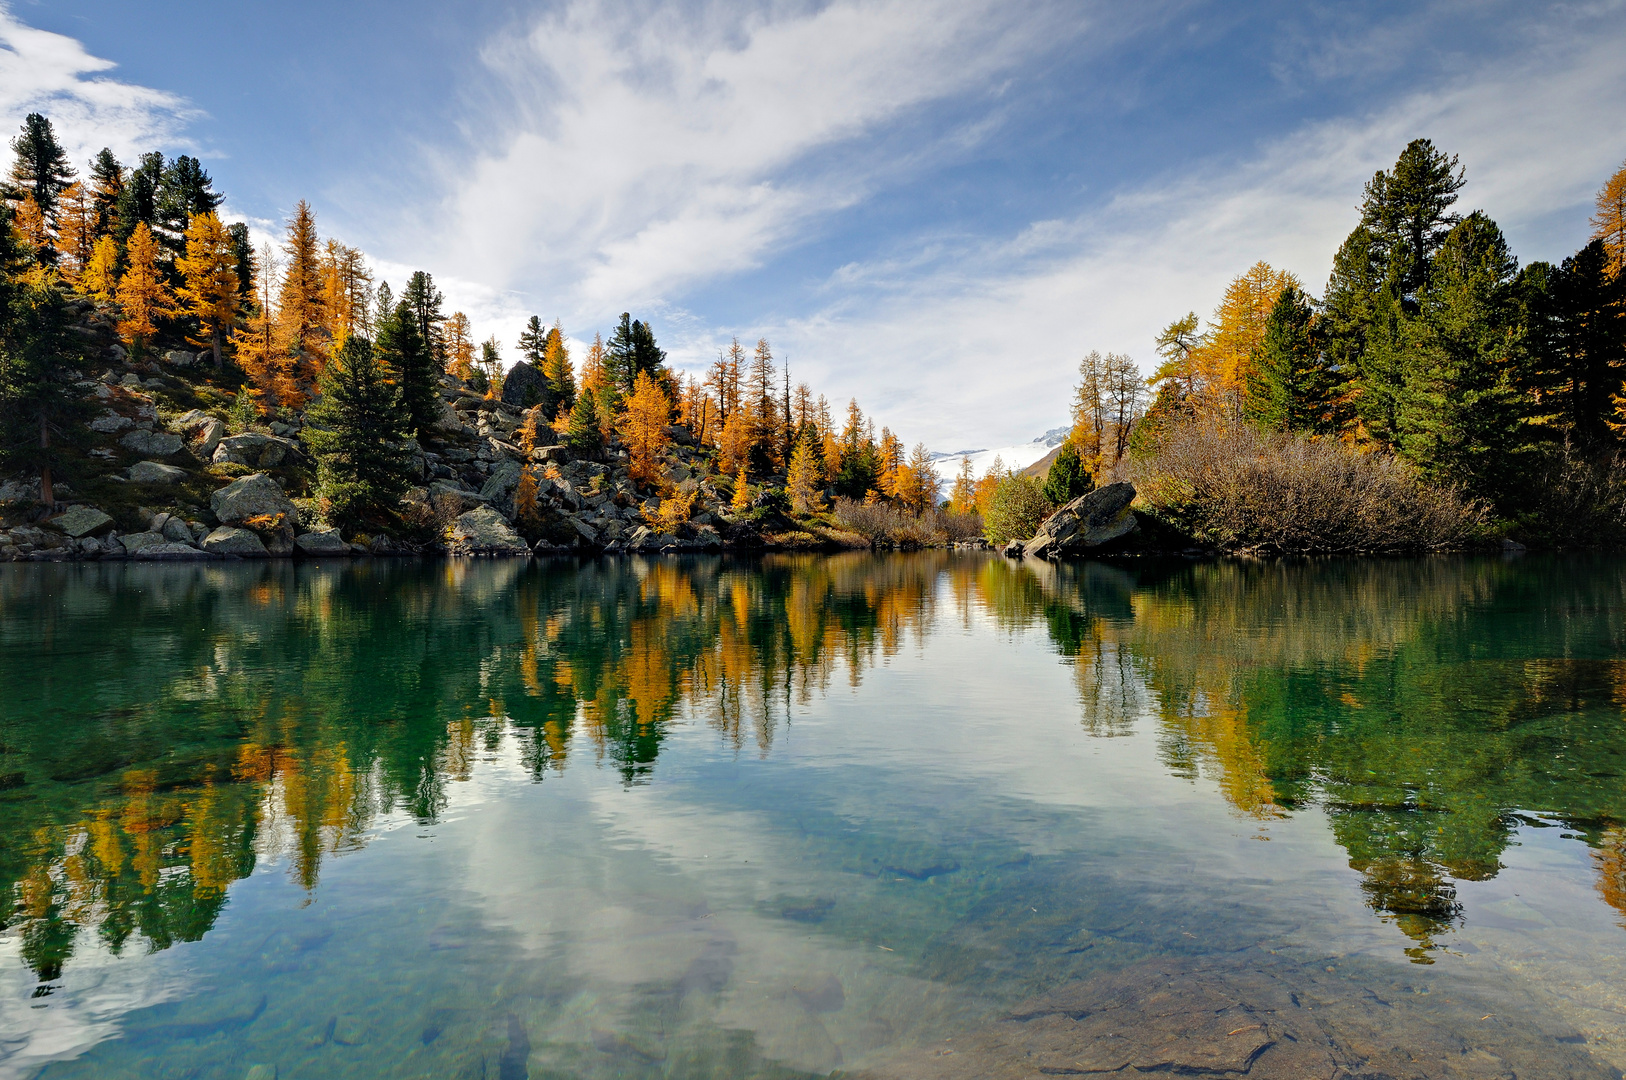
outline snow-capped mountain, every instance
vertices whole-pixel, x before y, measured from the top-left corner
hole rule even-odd
[[[991,449],[959,450],[948,452],[933,452],[932,457],[939,475],[946,484],[950,484],[959,470],[962,457],[970,457],[974,474],[979,477],[985,473],[997,456],[1007,468],[1021,469],[1042,459],[1065,440],[1072,428],[1065,426],[1048,430],[1031,442],[1018,445]]]

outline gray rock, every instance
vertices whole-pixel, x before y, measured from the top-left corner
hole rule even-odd
[[[515,364],[505,376],[501,398],[503,403],[514,407],[525,408],[545,402],[551,395],[546,378],[533,366],[522,361]]]
[[[225,436],[227,430],[225,424],[218,419],[210,417],[198,433],[199,444],[197,448],[198,456],[210,461],[219,443]]]
[[[127,372],[119,381],[118,385],[131,389],[139,389],[142,384],[139,376],[132,372]]]
[[[572,516],[567,518],[570,523],[582,537],[586,541],[590,543],[596,543],[600,537],[598,531],[580,518]]]
[[[110,410],[89,423],[88,428],[93,431],[104,434],[116,433],[132,426],[133,422],[128,418]]]
[[[479,495],[482,500],[493,502],[502,502],[514,491],[519,482],[521,467],[517,461],[503,461],[494,467],[490,476],[481,489]]]
[[[6,481],[0,484],[0,503],[15,502],[30,502],[39,500],[39,480],[34,479]]]
[[[128,433],[120,439],[120,445],[135,452],[152,457],[166,457],[179,452],[183,443],[181,436],[168,432],[153,432],[137,430]]]
[[[218,557],[190,545],[166,541],[164,544],[150,546],[130,555],[131,559],[152,561],[198,559]]]
[[[1032,539],[1024,545],[1026,554],[1038,558],[1054,559],[1084,555],[1121,540],[1138,528],[1130,505],[1136,496],[1135,488],[1129,482],[1119,482],[1090,492],[1071,501],[1046,520]]]
[[[271,468],[282,464],[291,457],[298,454],[298,445],[289,439],[257,433],[246,433],[219,438],[210,458],[215,464],[232,463],[259,468]]]
[[[87,537],[105,530],[113,524],[113,519],[101,510],[93,507],[79,505],[70,507],[67,511],[54,520],[54,524],[68,536],[76,538]]]
[[[1001,550],[1001,554],[1007,558],[1018,559],[1022,558],[1024,553],[1024,543],[1019,540],[1010,540]]]
[[[288,522],[297,522],[297,510],[274,479],[262,473],[256,473],[238,479],[211,495],[211,509],[222,524],[237,524],[251,517],[285,515]]]
[[[169,540],[176,543],[180,543],[191,546],[195,543],[191,530],[183,520],[172,517],[161,528],[162,534]]]
[[[170,541],[160,532],[149,531],[139,533],[127,534],[119,538],[122,545],[127,553],[133,557],[138,556],[140,552],[152,548],[168,545]]]
[[[169,350],[164,355],[164,361],[175,367],[187,368],[192,366],[196,363],[198,358],[197,354],[180,350]]]
[[[449,542],[452,552],[460,554],[489,553],[528,553],[529,547],[503,516],[492,508],[483,506],[461,514],[450,532]]]
[[[295,541],[296,548],[302,554],[311,556],[344,555],[350,554],[350,545],[342,539],[338,530],[333,528],[315,530],[299,535]]]
[[[153,461],[141,461],[131,466],[129,471],[131,482],[149,484],[174,484],[182,482],[188,477],[186,471],[175,466]]]
[[[222,526],[215,529],[202,539],[201,546],[204,551],[219,555],[234,555],[242,557],[265,557],[268,551],[257,535],[249,530],[231,526]]]

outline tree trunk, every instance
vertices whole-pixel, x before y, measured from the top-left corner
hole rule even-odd
[[[41,462],[41,484],[40,499],[45,504],[48,513],[54,512],[54,488],[51,468],[48,455],[49,447],[49,431],[46,413],[42,409],[39,414],[39,444],[42,451]]]
[[[213,334],[212,340],[213,358],[217,371],[223,371],[223,363],[220,332],[217,327]]]

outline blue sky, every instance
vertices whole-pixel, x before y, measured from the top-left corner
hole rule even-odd
[[[1211,311],[1226,281],[1260,258],[1294,271],[1318,292],[1365,179],[1420,134],[1461,155],[1470,181],[1463,200],[1500,220],[1522,260],[1563,257],[1584,242],[1592,194],[1626,157],[1626,6],[1619,2],[1358,4],[960,0],[854,3],[563,2],[134,4],[104,0],[17,1],[0,18],[0,124],[44,110],[81,161],[105,143],[128,159],[148,147],[202,156],[234,214],[270,231],[300,197],[311,200],[323,231],[365,250],[387,279],[427,268],[480,333],[511,343],[526,314],[561,319],[570,338],[587,341],[625,309],[650,319],[675,362],[698,369],[730,338],[767,336],[794,371],[838,403],[853,395],[882,422],[937,449],[1011,444],[1064,422],[1077,358],[1091,349],[1127,352],[1149,369],[1156,329],[1188,310]]]

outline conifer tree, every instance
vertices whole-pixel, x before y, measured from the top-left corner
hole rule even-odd
[[[91,162],[90,171],[90,194],[94,234],[98,239],[118,232],[118,209],[125,182],[125,170],[109,148],[103,148]]]
[[[417,314],[406,299],[401,299],[388,317],[376,323],[377,342],[373,350],[379,361],[399,387],[403,405],[408,417],[408,431],[420,438],[432,428],[439,415],[441,404],[439,393],[439,370],[420,334]]]
[[[917,443],[906,462],[899,469],[897,485],[897,495],[907,506],[919,513],[934,508],[938,501],[940,490],[940,481],[929,451],[923,443]]]
[[[318,467],[318,490],[330,518],[350,525],[384,522],[409,484],[410,452],[403,444],[411,420],[397,390],[376,358],[369,340],[358,334],[348,338],[323,371],[320,397],[306,413],[310,422],[304,437],[315,453]]]
[[[610,378],[606,366],[606,349],[601,335],[595,334],[594,340],[583,360],[579,389],[580,394],[597,397],[606,387]]]
[[[596,408],[596,393],[583,392],[578,397],[571,413],[567,437],[567,442],[573,453],[586,457],[596,456],[601,447],[601,421]]]
[[[51,228],[44,214],[31,193],[25,195],[16,209],[12,226],[19,238],[26,247],[29,255],[39,270],[53,265],[57,262]]]
[[[723,425],[718,440],[718,468],[726,473],[749,468],[752,445],[750,419],[745,409],[736,408]]]
[[[295,381],[295,365],[280,337],[280,329],[272,299],[272,283],[277,279],[279,269],[276,250],[269,242],[262,246],[254,272],[258,283],[258,291],[245,324],[234,332],[237,362],[248,376],[254,387],[254,396],[262,411],[276,404],[294,408],[305,400]]]
[[[811,432],[804,434],[793,452],[789,463],[786,488],[793,510],[800,514],[810,514],[819,511],[823,507],[822,477],[813,442]]]
[[[19,274],[21,257],[6,221],[0,213],[0,466],[7,469],[20,465],[36,471],[40,477],[41,501],[51,508],[55,501],[55,482],[58,476],[60,444],[79,430],[89,408],[68,373],[80,354],[70,331],[71,317],[59,287],[49,281],[27,281]]]
[[[768,341],[764,338],[758,341],[750,363],[747,379],[751,432],[752,471],[763,476],[773,473],[781,462],[777,454],[779,435],[774,396],[774,359]]]
[[[520,354],[520,360],[541,371],[546,351],[547,331],[543,326],[538,316],[532,314],[522,331],[517,343]]]
[[[70,281],[77,282],[88,265],[95,245],[94,217],[88,192],[84,184],[76,181],[63,191],[59,204],[57,227],[59,250],[66,258],[62,270]]]
[[[1049,468],[1043,487],[1044,497],[1056,505],[1063,505],[1094,489],[1094,479],[1084,467],[1075,444],[1069,439],[1063,445]],[[969,459],[965,459],[961,473],[969,490],[971,484]],[[960,505],[959,501],[960,481],[956,480],[956,507]]]
[[[972,464],[968,455],[963,455],[950,495],[950,503],[954,512],[963,514],[975,509],[975,479]],[[1076,449],[1073,455],[1075,466],[1077,459]],[[1054,462],[1050,472],[1055,473]]]
[[[89,261],[80,277],[79,284],[80,290],[86,295],[105,302],[110,302],[115,298],[118,282],[119,251],[117,243],[111,236],[103,235],[95,242]]]
[[[630,319],[630,313],[623,313],[615,331],[605,350],[605,367],[611,383],[622,393],[631,393],[638,373],[648,373],[660,379],[666,353],[657,347],[651,328],[647,324]]]
[[[452,314],[444,323],[444,338],[446,345],[446,371],[465,382],[473,381],[476,371],[476,350],[472,335],[470,323],[466,315],[459,311]],[[420,337],[422,324],[420,321]]]
[[[903,477],[903,441],[893,434],[891,428],[883,427],[881,431],[880,460],[880,467],[876,475],[876,490],[889,498],[897,499],[899,490],[898,483]]]
[[[481,344],[480,369],[488,388],[487,397],[501,397],[504,369],[497,339],[493,336]]]
[[[186,249],[175,265],[183,280],[176,293],[186,312],[198,321],[199,334],[192,339],[197,344],[210,346],[217,371],[223,370],[222,343],[233,327],[237,311],[239,294],[235,254],[230,237],[212,210],[194,215],[185,234]]]
[[[119,283],[116,296],[122,311],[122,317],[118,325],[120,335],[137,354],[157,332],[159,321],[174,314],[174,305],[158,263],[158,246],[150,229],[143,222],[137,224],[130,237],[127,252],[128,266]]]
[[[49,120],[40,113],[30,113],[25,118],[22,131],[11,143],[15,158],[6,188],[6,198],[20,204],[26,196],[32,195],[48,226],[55,223],[59,195],[73,182],[75,174]]]
[[[524,465],[521,469],[514,496],[515,516],[517,523],[533,531],[539,522],[538,501],[539,486],[533,468]]]
[[[1449,211],[1466,179],[1456,156],[1437,150],[1429,139],[1416,139],[1407,145],[1391,171],[1378,171],[1364,189],[1361,224],[1375,240],[1375,258],[1394,285],[1396,293],[1411,313],[1416,311],[1416,298],[1427,282],[1429,263],[1461,218]]]
[[[447,369],[449,362],[445,325],[446,321],[443,311],[444,297],[434,285],[431,274],[421,271],[417,271],[410,277],[401,298],[410,304],[418,319],[420,333],[437,365],[443,370]],[[466,320],[464,327],[466,335],[468,331]]]
[[[245,222],[233,222],[227,229],[231,242],[234,255],[239,284],[239,307],[246,308],[251,305],[256,292],[255,273],[255,257],[248,228]]]
[[[167,165],[160,176],[156,201],[161,230],[157,232],[160,242],[178,257],[185,247],[185,235],[194,216],[215,212],[222,201],[222,196],[212,190],[212,181],[197,159],[188,155],[181,155]]]
[[[1610,177],[1596,197],[1596,211],[1591,220],[1594,230],[1593,237],[1603,243],[1611,273],[1618,276],[1626,274],[1626,163]]]
[[[1538,262],[1522,270],[1516,287],[1525,318],[1521,355],[1521,384],[1539,413],[1531,417],[1560,435],[1575,450],[1590,457],[1610,450],[1616,441],[1609,428],[1614,399],[1621,393],[1626,374],[1626,276],[1611,271],[1605,241],[1596,238],[1557,268]]]
[[[160,186],[165,166],[163,154],[155,151],[142,155],[138,165],[127,173],[120,189],[114,215],[115,238],[125,246],[138,224],[145,224],[151,230],[160,227],[158,199]]]
[[[547,381],[549,390],[555,404],[549,408],[550,415],[562,414],[573,408],[577,392],[572,361],[562,333],[562,327],[557,322],[546,334],[543,361],[540,370]]]
[[[1337,374],[1328,369],[1316,334],[1315,317],[1309,299],[1293,285],[1285,287],[1271,311],[1263,340],[1256,351],[1251,367],[1243,412],[1246,419],[1269,430],[1332,434],[1340,425],[1334,411]]]
[[[631,393],[626,399],[624,411],[617,428],[630,456],[629,471],[634,479],[652,483],[660,480],[659,457],[670,442],[666,429],[671,415],[671,402],[655,378],[647,371],[639,371]]]
[[[737,514],[749,509],[750,505],[749,482],[746,468],[742,464],[735,479],[734,492],[730,502],[730,509]]]
[[[326,320],[322,308],[322,285],[321,254],[314,213],[302,199],[287,222],[283,250],[283,275],[277,303],[280,337],[288,351],[298,359],[302,372],[319,373],[326,357],[327,340],[323,328]]]

